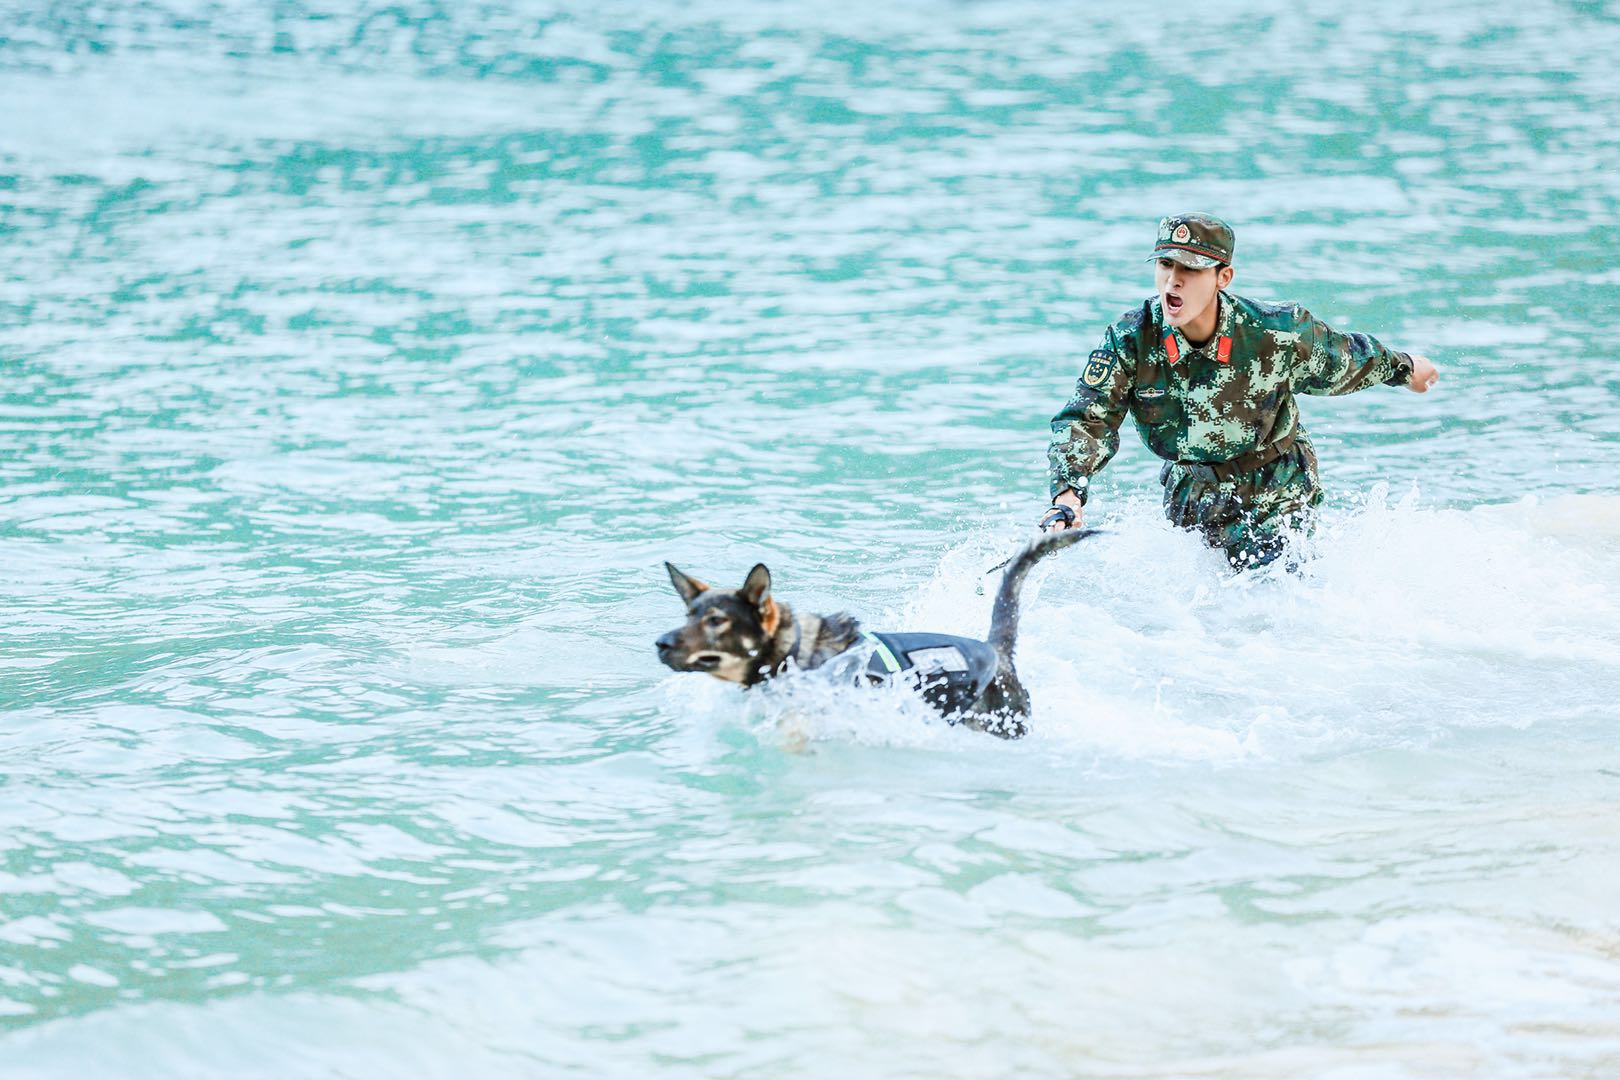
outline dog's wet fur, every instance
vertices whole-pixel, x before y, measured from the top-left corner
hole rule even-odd
[[[700,672],[750,688],[795,667],[814,669],[855,646],[862,639],[858,621],[846,614],[796,616],[789,606],[773,597],[770,572],[764,564],[756,564],[738,589],[715,588],[665,563],[670,579],[688,609],[684,625],[661,636],[655,643],[660,661],[675,671]],[[1013,663],[1022,582],[1030,569],[1042,558],[1091,534],[1091,530],[1071,529],[1040,536],[1009,561],[996,597],[987,641],[997,654],[998,670],[993,680],[960,717],[962,725],[1009,739],[1024,736],[1031,703]]]

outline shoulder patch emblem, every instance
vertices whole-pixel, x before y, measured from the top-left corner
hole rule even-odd
[[[1088,387],[1095,389],[1099,388],[1105,383],[1112,372],[1115,361],[1113,354],[1105,350],[1097,350],[1090,354],[1082,374],[1082,382]]]

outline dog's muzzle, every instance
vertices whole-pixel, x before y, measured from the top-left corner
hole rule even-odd
[[[671,631],[657,638],[655,645],[659,660],[672,670],[681,671],[711,672],[718,668],[722,658],[716,653],[701,653],[694,656],[684,656],[679,652],[677,636],[678,631]]]

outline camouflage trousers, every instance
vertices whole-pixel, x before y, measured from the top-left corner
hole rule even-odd
[[[1284,553],[1290,537],[1309,532],[1313,509],[1323,500],[1314,452],[1307,439],[1300,435],[1290,450],[1270,463],[1220,483],[1207,467],[1168,461],[1161,471],[1166,516],[1178,527],[1198,530],[1210,546],[1224,551],[1230,564],[1239,570],[1268,565]]]

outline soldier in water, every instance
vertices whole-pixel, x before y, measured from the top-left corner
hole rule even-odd
[[[1080,525],[1090,479],[1117,453],[1121,420],[1129,411],[1148,449],[1166,461],[1161,473],[1166,514],[1176,526],[1197,530],[1238,569],[1268,564],[1282,553],[1288,536],[1307,527],[1309,511],[1322,501],[1315,455],[1302,424],[1294,394],[1339,395],[1382,384],[1426,392],[1439,376],[1427,357],[1390,350],[1369,335],[1339,333],[1293,303],[1265,304],[1229,294],[1235,236],[1227,223],[1204,214],[1186,214],[1161,220],[1154,248],[1156,294],[1111,326],[1087,360],[1072,398],[1052,420],[1053,439],[1049,450],[1052,508],[1040,522],[1049,532]]]

